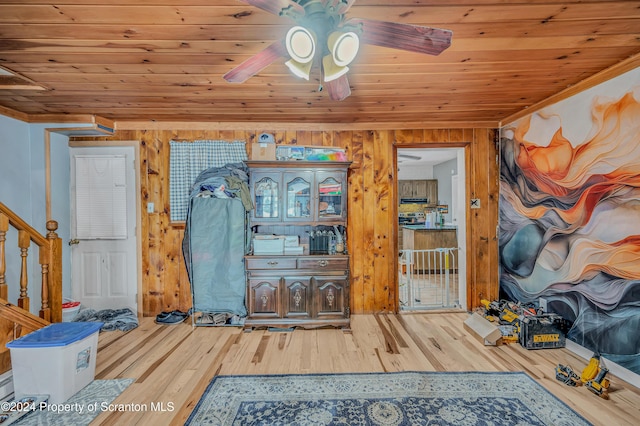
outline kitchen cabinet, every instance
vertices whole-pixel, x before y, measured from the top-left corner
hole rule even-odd
[[[398,183],[399,198],[401,199],[408,198],[414,198],[413,195],[414,194],[413,189],[413,181],[411,180],[400,180]]]
[[[428,199],[428,204],[436,204],[438,201],[438,183],[437,179],[430,179],[426,180],[399,180],[398,185],[399,199]]]
[[[418,181],[413,181],[413,188],[414,198],[427,198],[428,194],[428,181],[426,180],[416,180]]]
[[[350,162],[266,161],[247,161],[250,172],[250,188],[254,209],[249,217],[253,234],[274,235],[286,235],[298,240],[303,252],[294,254],[249,254],[245,256],[246,279],[247,283],[246,295],[248,316],[245,321],[245,328],[264,327],[293,327],[314,328],[326,326],[349,328],[350,318],[349,257],[346,250],[346,241],[337,246],[311,246],[313,235],[326,235],[339,233],[343,239],[346,234],[347,208],[347,175]]]

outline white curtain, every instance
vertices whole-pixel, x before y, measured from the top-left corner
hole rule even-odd
[[[79,155],[75,157],[76,181],[76,237],[82,239],[127,239],[127,234],[126,173],[125,168],[125,155],[103,156]]]

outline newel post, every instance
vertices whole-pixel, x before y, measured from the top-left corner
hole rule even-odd
[[[48,232],[46,237],[49,243],[48,293],[49,297],[50,322],[62,322],[62,241],[55,232],[58,228],[58,222],[51,220],[45,224]]]

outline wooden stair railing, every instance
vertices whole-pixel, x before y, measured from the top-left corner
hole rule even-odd
[[[35,243],[39,249],[39,263],[41,267],[41,308],[38,316],[48,322],[62,322],[62,243],[56,232],[58,225],[56,221],[48,221],[46,227],[48,232],[46,238],[7,207],[7,206],[0,202],[0,299],[8,300],[8,285],[6,281],[6,251],[5,244],[7,231],[10,225],[18,231],[18,246],[21,258],[20,281],[20,291],[17,306],[29,312],[30,300],[28,292],[28,265],[27,261],[28,253],[31,242]]]

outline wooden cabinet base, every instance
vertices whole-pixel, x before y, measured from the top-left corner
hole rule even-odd
[[[349,282],[349,255],[256,256],[248,255],[245,260],[247,279],[247,290],[246,299],[248,315],[245,321],[245,328],[265,327],[288,328],[294,327],[315,328],[330,326],[348,328],[350,323]]]

